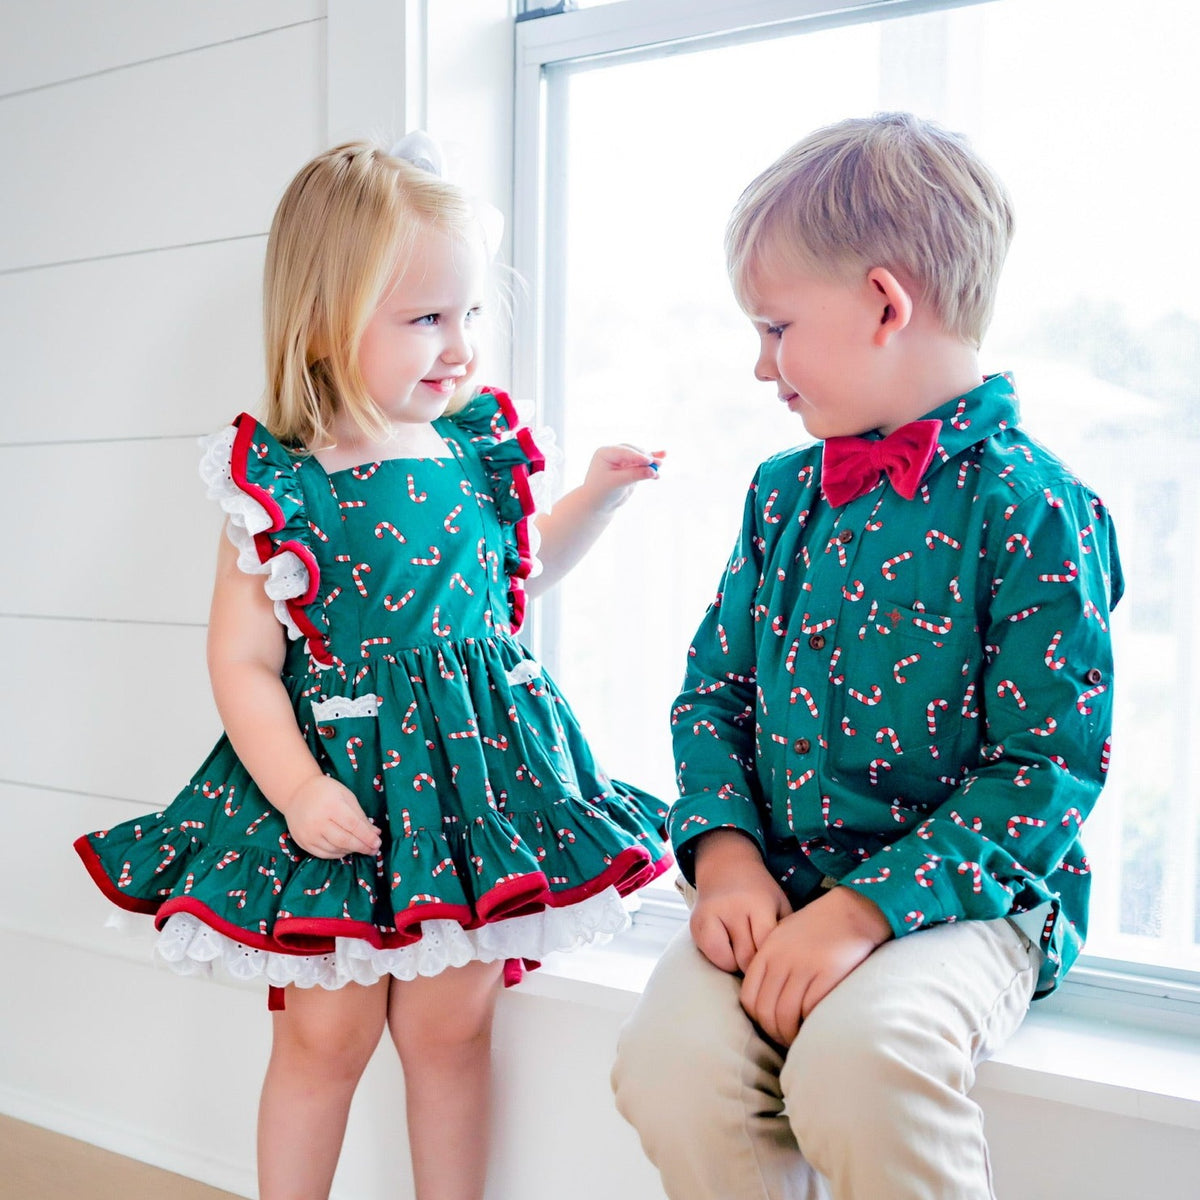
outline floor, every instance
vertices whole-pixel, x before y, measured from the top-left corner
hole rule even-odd
[[[222,1191],[23,1122],[0,1116],[0,1200],[235,1200],[232,1193]]]

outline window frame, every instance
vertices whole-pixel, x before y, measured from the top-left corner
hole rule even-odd
[[[565,388],[565,280],[546,266],[562,259],[566,231],[559,220],[564,172],[550,170],[547,164],[564,162],[567,144],[566,77],[591,65],[656,58],[679,48],[707,49],[853,24],[1001,2],[1005,0],[618,0],[600,6],[517,20],[515,27],[512,251],[514,270],[528,286],[517,296],[512,378],[516,395],[537,397],[540,421],[561,429]],[[1039,1002],[1039,1009],[1200,1036],[1200,972],[1089,955],[1085,951],[1054,996]],[[635,922],[637,937],[649,947],[661,946],[687,916],[682,903],[660,893],[644,899]],[[554,594],[542,599],[533,635],[539,652],[553,661],[560,630]]]

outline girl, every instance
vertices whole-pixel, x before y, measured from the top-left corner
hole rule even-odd
[[[318,156],[294,178],[276,212],[266,253],[265,306],[268,382],[264,423],[243,415],[207,441],[201,472],[229,519],[218,562],[207,646],[213,690],[226,733],[188,786],[166,811],[81,838],[75,845],[97,884],[121,908],[155,914],[161,955],[185,973],[221,962],[239,977],[263,976],[271,986],[274,1037],[259,1113],[259,1175],[262,1200],[328,1196],[354,1088],[386,1024],[403,1064],[416,1191],[421,1200],[466,1200],[482,1196],[487,1156],[490,1028],[498,987],[544,956],[622,928],[622,897],[666,868],[661,803],[601,772],[557,688],[516,638],[526,594],[550,585],[578,560],[637,481],[654,478],[659,458],[620,445],[596,451],[583,484],[534,525],[530,480],[544,460],[504,393],[472,387],[486,256],[480,225],[462,193],[422,167],[357,141]]]

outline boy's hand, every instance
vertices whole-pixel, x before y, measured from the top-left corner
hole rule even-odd
[[[770,1038],[782,1046],[789,1046],[813,1008],[881,944],[892,936],[888,923],[877,906],[849,888],[838,887],[783,919],[769,935],[746,971],[741,993],[741,1006]]]
[[[746,971],[769,934],[791,910],[783,890],[768,871],[756,846],[749,838],[735,831],[717,829],[698,838],[695,854],[695,871],[697,898],[690,917],[690,930],[696,946],[713,965],[726,972]]]
[[[612,512],[626,501],[636,482],[658,478],[658,465],[666,455],[662,450],[647,453],[627,444],[600,447],[593,455],[582,488],[598,512]]]
[[[374,855],[381,844],[379,831],[366,817],[352,792],[333,779],[319,773],[303,782],[287,801],[286,809],[282,809],[292,837],[300,847],[313,856],[324,859],[336,859],[351,853]]]

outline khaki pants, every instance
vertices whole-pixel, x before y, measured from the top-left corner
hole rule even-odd
[[[738,1003],[741,978],[717,970],[699,953],[685,928],[670,944],[621,1036],[612,1080],[619,1110],[636,1129],[672,1200],[930,1200],[991,1200],[993,1195],[981,1110],[968,1096],[977,1066],[1017,1029],[1030,1002],[1041,953],[1006,920],[937,925],[882,945],[816,1007],[785,1056],[759,1034]]]

